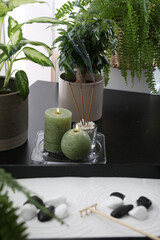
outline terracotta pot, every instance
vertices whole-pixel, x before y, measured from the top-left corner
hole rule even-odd
[[[87,119],[89,113],[91,96],[93,87],[94,85],[94,92],[92,105],[90,119],[91,121],[95,121],[99,120],[102,116],[103,98],[104,82],[101,75],[99,75],[95,78],[96,80],[97,81],[90,83],[82,83],[83,96],[84,100],[84,106],[85,118]],[[68,109],[72,112],[72,122],[76,122],[80,121],[80,119],[71,90],[69,84],[70,83],[80,110],[81,116],[82,114],[82,105],[80,87],[80,83],[73,82],[73,78],[71,83],[65,80],[65,75],[64,73],[60,75],[59,84],[59,107],[62,107]]]
[[[13,93],[5,94],[0,94],[0,147],[0,151],[8,150],[13,149],[20,146],[26,142],[28,135],[28,97],[26,100],[22,100],[21,96],[19,94],[16,90],[15,82],[11,79],[8,87],[12,89]],[[0,77],[0,88],[2,87],[4,79],[4,77]]]

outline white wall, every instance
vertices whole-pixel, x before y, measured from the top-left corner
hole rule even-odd
[[[130,74],[128,70],[128,81],[127,86],[124,79],[121,75],[120,70],[115,68],[111,68],[110,77],[110,79],[108,84],[106,88],[111,89],[127,91],[137,92],[146,93],[150,93],[150,91],[148,88],[148,86],[145,80],[145,78],[142,74],[142,79],[139,81],[136,77],[134,80],[134,86],[132,83],[132,79]],[[158,92],[160,88],[160,72],[157,68],[154,73],[155,74],[156,88]]]

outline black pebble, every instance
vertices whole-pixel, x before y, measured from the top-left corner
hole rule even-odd
[[[109,195],[111,196],[115,196],[121,198],[123,200],[125,197],[126,196],[119,192],[114,192]]]
[[[139,197],[139,199],[135,202],[137,202],[137,206],[143,206],[147,208],[148,209],[152,204],[151,200],[150,200],[147,198],[143,196]]]
[[[45,206],[45,205],[42,199],[41,199],[37,196],[32,196],[31,198],[38,203],[43,206]],[[35,206],[39,209],[36,205],[29,200],[27,200],[24,204],[24,205],[28,203],[35,205]]]
[[[111,216],[115,217],[116,218],[120,218],[127,214],[128,214],[128,213],[133,207],[133,205],[124,205],[122,206],[121,206],[115,209],[111,212]]]
[[[42,211],[40,210],[37,216],[37,217],[40,222],[44,222],[48,221],[52,219],[53,218]],[[51,206],[47,207],[49,208],[46,208],[50,213],[54,215],[55,211],[55,207]]]

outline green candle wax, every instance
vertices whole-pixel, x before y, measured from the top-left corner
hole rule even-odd
[[[88,155],[91,149],[91,140],[87,132],[86,132],[82,130],[70,129],[72,130],[67,131],[64,135],[61,142],[61,147],[62,151],[66,157],[72,160],[78,160],[82,159]]]
[[[71,128],[72,114],[69,110],[61,108],[60,108],[58,113],[56,108],[50,108],[45,111],[45,119],[44,138],[44,149],[48,151],[49,152],[56,153],[60,153],[61,151],[61,140],[65,132],[69,130]]]

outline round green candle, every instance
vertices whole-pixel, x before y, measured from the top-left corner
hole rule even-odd
[[[82,130],[72,129],[68,131],[64,134],[64,135],[61,142],[61,147],[62,151],[66,157],[72,160],[78,160],[82,159],[88,155],[91,149],[91,140],[87,132],[86,132]]]
[[[60,153],[61,151],[61,140],[65,132],[71,129],[72,114],[69,110],[61,108],[60,109],[56,108],[50,108],[45,111],[45,119],[44,138],[44,149],[48,151],[49,152],[56,153]]]

